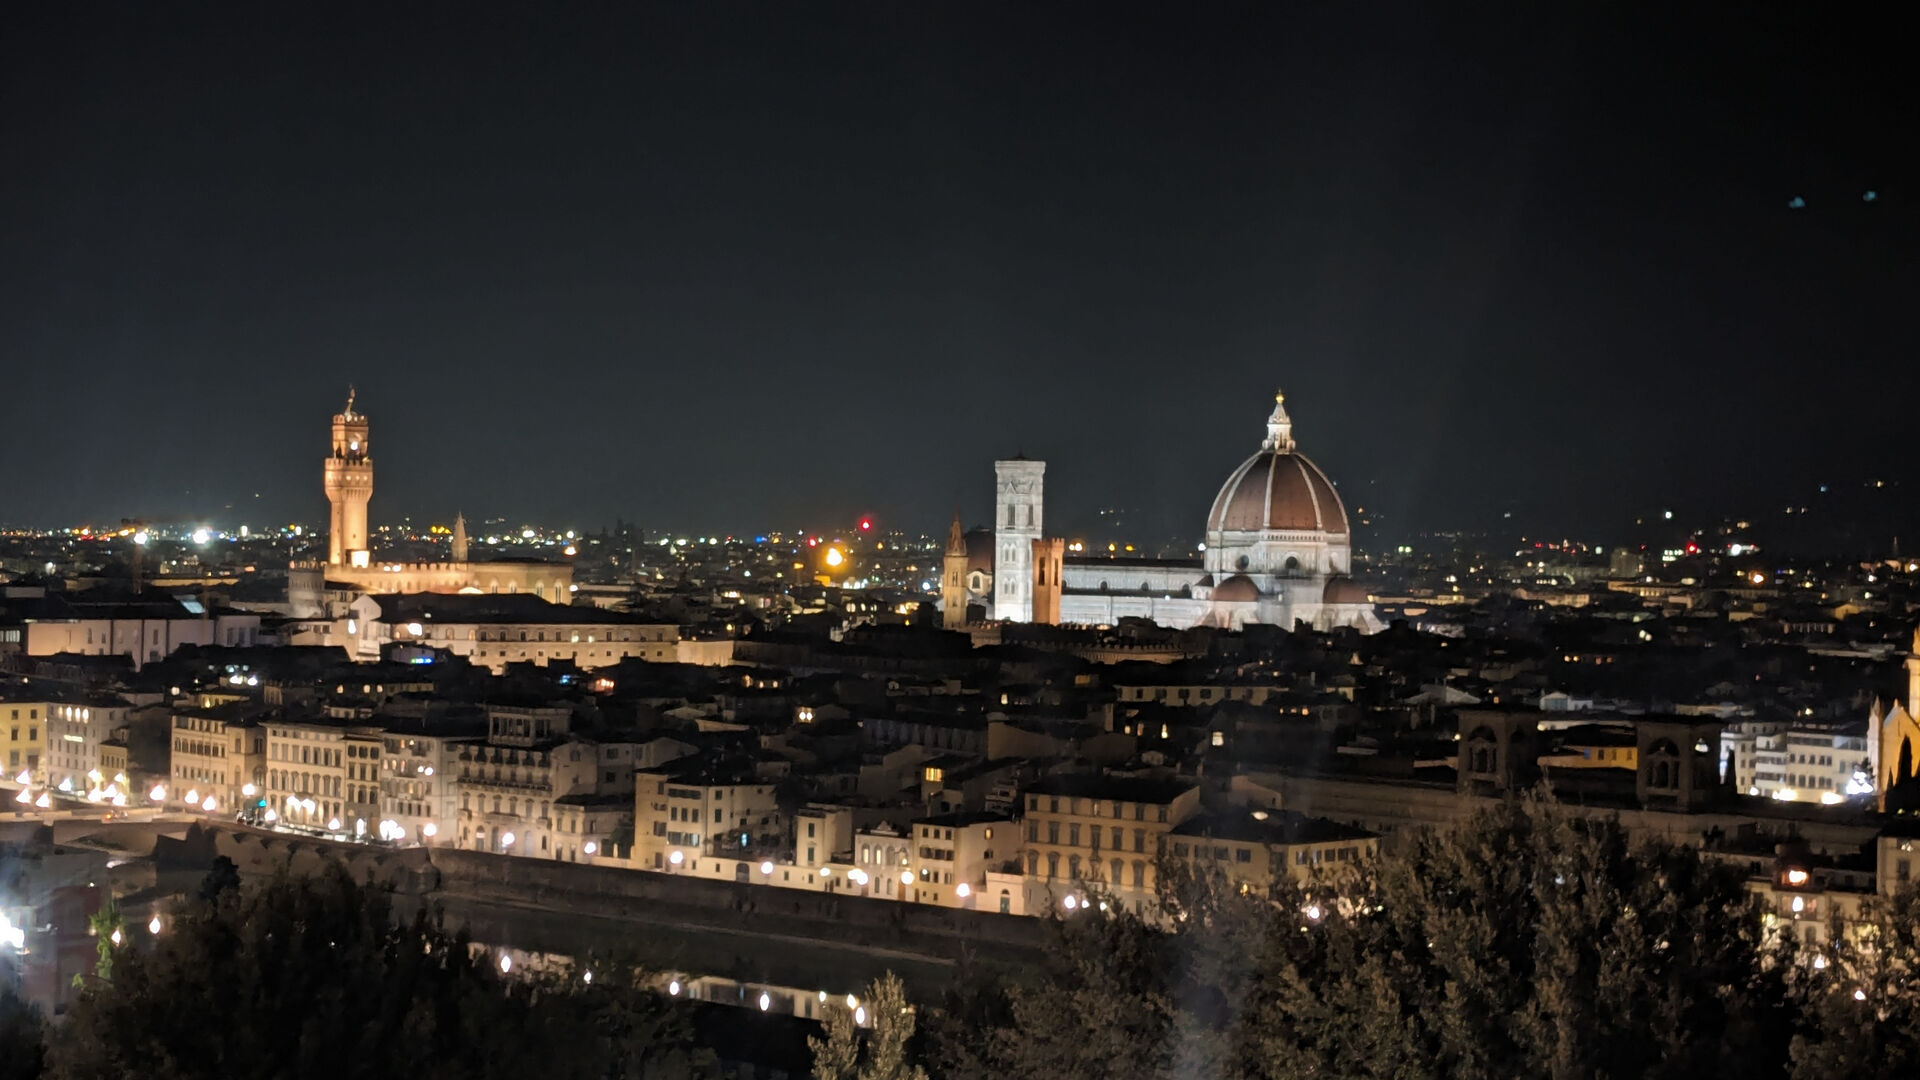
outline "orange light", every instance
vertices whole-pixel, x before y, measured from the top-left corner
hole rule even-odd
[[[1809,876],[1806,870],[1797,868],[1787,870],[1785,877],[1788,884],[1797,886],[1806,884]]]

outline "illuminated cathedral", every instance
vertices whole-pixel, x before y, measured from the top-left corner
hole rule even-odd
[[[1042,519],[1045,463],[1021,458],[996,462],[997,490],[991,575],[980,573],[976,539],[954,528],[948,544],[942,591],[946,626],[964,625],[968,601],[980,603],[988,619],[1100,626],[1138,617],[1172,629],[1202,626],[1236,629],[1250,624],[1379,630],[1383,626],[1365,589],[1351,579],[1351,531],[1342,499],[1327,475],[1297,447],[1283,395],[1276,394],[1260,446],[1230,473],[1209,505],[1202,559],[1072,557],[1064,553],[1064,541],[1044,537]]]

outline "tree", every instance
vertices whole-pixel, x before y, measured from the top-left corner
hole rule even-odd
[[[995,1061],[1010,1074],[1064,1080],[1145,1080],[1166,1074],[1173,1061],[1170,1034],[1174,1029],[1176,1009],[1164,935],[1139,915],[1090,893],[1090,902],[1079,906],[1071,915],[1050,915],[1054,938],[1045,960],[1045,979],[1013,988],[1008,997],[1012,1024],[990,1034]]]
[[[689,1049],[690,1031],[655,994],[641,992],[636,972],[607,969],[592,986],[563,974],[511,978],[427,913],[397,920],[386,892],[356,885],[338,864],[315,877],[278,877],[255,887],[221,891],[217,903],[194,902],[175,912],[159,937],[142,934],[113,952],[112,981],[93,984],[78,998],[50,1051],[49,1075],[57,1080],[135,1075],[171,1080],[212,1075],[345,1080],[361,1077],[549,1077],[588,1080],[637,1075],[657,1059],[684,1075],[698,1075],[703,1063]]]
[[[45,1049],[45,1034],[43,1022],[37,1010],[11,990],[0,990],[0,1080],[37,1080],[42,1074]]]
[[[836,1008],[830,1011],[825,1026],[825,1039],[809,1037],[808,1044],[814,1056],[814,1080],[927,1080],[927,1073],[911,1060],[911,1047],[916,1027],[913,1009],[906,1000],[903,983],[890,971],[869,985],[864,1005],[852,1009]],[[863,1040],[858,1012],[863,1009],[871,1027]]]
[[[1811,954],[1794,970],[1804,1023],[1791,1048],[1793,1080],[1826,1080],[1838,1076],[1876,1080],[1911,1077],[1920,1069],[1920,893],[1909,887],[1890,899],[1875,898],[1864,905],[1855,924],[1832,923],[1829,946]]]
[[[214,860],[199,888],[197,895],[200,900],[208,904],[216,904],[222,895],[229,891],[238,889],[242,883],[236,865],[230,857],[220,854]]]
[[[1633,845],[1618,820],[1580,816],[1540,802],[1515,803],[1480,813],[1456,828],[1410,834],[1402,849],[1344,888],[1308,886],[1281,900],[1297,917],[1271,924],[1239,1040],[1239,1070],[1249,1077],[1363,1076],[1481,1078],[1523,1075],[1581,1080],[1781,1074],[1791,1024],[1782,963],[1763,936],[1759,914],[1739,872],[1703,860],[1697,851],[1663,843]]]

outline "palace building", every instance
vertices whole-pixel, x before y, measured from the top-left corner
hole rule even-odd
[[[1261,445],[1231,472],[1209,505],[1202,559],[1063,557],[1063,541],[1042,535],[1044,463],[1021,458],[996,462],[997,491],[990,574],[981,568],[981,536],[961,533],[956,521],[947,545],[942,578],[946,626],[958,628],[965,620],[956,610],[972,599],[993,620],[1102,626],[1138,617],[1175,630],[1204,625],[1235,630],[1250,623],[1290,627],[1303,622],[1319,630],[1351,626],[1371,633],[1383,627],[1365,589],[1351,579],[1351,529],[1336,485],[1297,446],[1282,395],[1276,394]]]
[[[373,491],[373,460],[370,452],[370,419],[355,409],[355,393],[350,389],[344,410],[332,416],[330,450],[323,463],[324,487],[330,506],[327,561],[295,562],[289,572],[289,611],[298,618],[329,616],[327,595],[415,593],[528,594],[562,605],[571,603],[572,569],[570,564],[528,560],[469,561],[464,516],[456,517],[448,562],[412,562],[384,559],[372,550],[367,508]]]

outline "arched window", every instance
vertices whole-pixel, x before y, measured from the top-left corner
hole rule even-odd
[[[1145,862],[1136,859],[1131,865],[1132,873],[1132,885],[1136,888],[1140,888],[1144,887],[1145,874]]]
[[[1081,860],[1078,854],[1069,855],[1069,878],[1075,880],[1080,880],[1082,876],[1081,871]]]
[[[1110,864],[1110,874],[1109,883],[1117,887],[1122,882],[1123,864],[1121,859],[1113,859]]]
[[[1284,569],[1287,574],[1296,574],[1302,566],[1297,556],[1289,555],[1284,562]]]
[[[1047,879],[1053,880],[1058,878],[1059,860],[1059,853],[1050,851],[1047,855]]]

